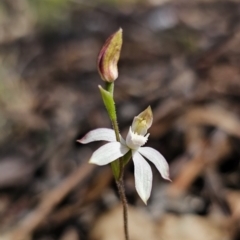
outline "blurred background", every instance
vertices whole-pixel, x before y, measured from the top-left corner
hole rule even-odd
[[[129,202],[130,234],[132,240],[240,240],[240,176],[239,171],[240,147],[240,0],[98,0],[0,0],[0,240],[123,240],[121,207],[110,167],[96,167],[87,163],[92,153],[102,143],[80,144],[75,142],[91,129],[111,126],[99,94],[98,85],[103,84],[97,72],[96,59],[99,51],[108,36],[119,28],[123,28],[123,45],[119,67],[119,77],[115,85],[115,92],[120,128],[124,136],[133,118],[151,104],[154,114],[154,123],[150,130],[150,138],[147,144],[161,152],[170,164],[172,183],[164,181],[153,166],[154,177],[152,195],[146,207],[138,196],[134,188],[133,164],[128,163],[125,174],[126,194]]]

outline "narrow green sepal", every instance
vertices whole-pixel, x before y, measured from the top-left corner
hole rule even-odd
[[[104,89],[100,86],[99,85],[100,92],[105,106],[107,110],[109,116],[111,120],[111,121],[115,121],[116,119],[116,113],[114,100],[112,94]]]
[[[115,178],[115,180],[119,180],[120,176],[120,163],[118,159],[116,160],[112,162],[111,161],[111,166],[113,174]]]

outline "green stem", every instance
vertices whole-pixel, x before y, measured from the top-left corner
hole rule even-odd
[[[106,90],[110,93],[112,94],[113,97],[114,89],[114,83],[110,83],[106,82]]]
[[[117,141],[120,142],[120,138],[119,129],[118,125],[117,120],[112,120],[112,125],[115,132],[116,138]]]
[[[125,164],[129,161],[129,155],[127,152],[127,158],[122,157],[114,162],[116,162],[120,169],[119,174],[116,179],[116,183],[120,197],[123,207],[123,214],[124,226],[124,230],[125,240],[129,240],[128,220],[128,206],[126,197],[125,192],[124,184],[123,182],[124,168]],[[115,114],[109,114],[112,124],[113,128],[115,132],[116,138],[117,141],[120,142],[120,133],[117,121],[117,116],[116,114],[115,103],[113,99],[114,113]],[[106,83],[106,89],[113,97],[114,87],[114,83]],[[112,168],[113,168],[117,165],[113,164],[112,163]]]
[[[125,240],[129,240],[129,236],[128,223],[128,206],[126,197],[125,192],[123,181],[123,179],[121,176],[120,180],[117,180],[116,183],[120,197],[123,207],[123,214],[124,226],[124,230]]]

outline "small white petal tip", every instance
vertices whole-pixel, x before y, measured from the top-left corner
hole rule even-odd
[[[88,163],[91,164],[92,164],[99,165],[91,159],[90,159]]]
[[[171,177],[167,177],[167,178],[164,179],[167,180],[171,182],[173,181],[169,178]]]
[[[148,199],[142,199],[142,201],[143,201],[146,206],[147,204]]]

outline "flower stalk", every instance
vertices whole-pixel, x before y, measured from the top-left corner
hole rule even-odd
[[[119,158],[115,160],[116,161],[111,162],[111,167],[115,178],[116,184],[120,198],[123,208],[123,212],[124,232],[125,240],[129,240],[128,218],[128,205],[125,193],[124,183],[123,179],[124,173],[124,168],[125,164],[124,157]],[[99,87],[103,101],[110,119],[114,130],[117,142],[120,142],[120,133],[117,121],[117,118],[115,104],[113,96],[114,88],[114,82],[108,83],[110,82],[106,82],[106,90],[102,89],[102,87]],[[128,157],[129,159],[129,154]]]
[[[117,186],[119,195],[122,203],[123,209],[123,214],[124,230],[125,240],[129,240],[128,218],[128,206],[127,199],[125,193],[124,183],[123,179],[124,173],[124,166],[125,166],[123,157],[121,157],[111,163],[112,170],[115,176],[116,186]],[[117,121],[117,117],[115,113],[115,117],[110,117],[111,113],[107,110],[112,123],[113,128],[115,132],[116,138],[117,141],[120,142],[120,133]],[[106,83],[106,88],[109,93],[113,95],[114,87],[114,83]],[[112,104],[115,108],[115,103],[113,98],[112,97],[113,104]],[[114,112],[116,113],[116,110],[114,108]]]

